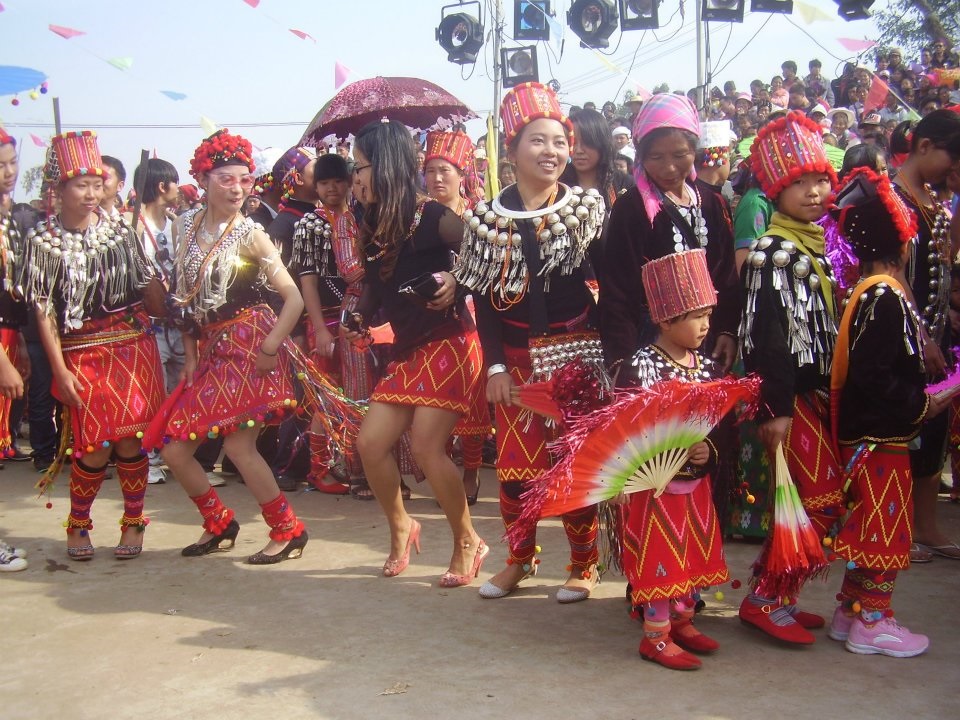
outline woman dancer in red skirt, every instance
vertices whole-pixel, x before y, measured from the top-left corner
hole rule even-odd
[[[399,470],[391,449],[409,426],[415,460],[425,473],[446,516],[454,537],[454,549],[448,571],[440,579],[441,587],[467,586],[476,576],[489,549],[473,528],[458,471],[446,452],[446,444],[458,420],[470,407],[470,389],[478,380],[482,363],[479,339],[461,298],[456,295],[456,282],[451,273],[451,252],[458,249],[464,232],[460,218],[445,207],[417,194],[416,152],[405,126],[387,121],[367,125],[357,134],[354,151],[356,176],[365,210],[359,238],[365,264],[365,287],[354,315],[347,319],[354,328],[343,327],[348,340],[362,342],[367,333],[357,332],[381,307],[395,332],[394,361],[375,389],[357,443],[369,485],[382,506],[391,530],[391,550],[382,572],[387,577],[399,575],[408,566],[411,547],[419,548],[421,525],[407,514],[402,501]]]
[[[28,268],[32,298],[37,307],[38,331],[53,371],[55,394],[69,409],[73,442],[66,452],[72,454],[70,489],[71,510],[66,522],[68,556],[74,560],[90,560],[95,552],[88,535],[93,526],[89,513],[105,476],[107,462],[114,457],[124,502],[120,541],[113,554],[120,560],[140,555],[147,520],[142,513],[149,465],[139,440],[163,399],[163,377],[157,345],[150,333],[150,321],[141,304],[141,291],[149,272],[133,234],[118,216],[110,217],[98,207],[103,195],[103,165],[94,132],[62,134],[54,138],[45,170],[47,180],[56,187],[60,210],[28,233]],[[40,486],[50,483],[61,465],[56,461]]]
[[[282,263],[279,252],[259,225],[241,214],[242,203],[253,187],[251,145],[246,139],[221,130],[205,140],[195,152],[190,170],[206,193],[207,207],[186,213],[178,219],[174,234],[178,249],[174,272],[176,303],[186,311],[184,345],[186,360],[180,394],[161,418],[164,439],[163,458],[201,513],[204,531],[199,540],[181,551],[184,556],[199,556],[221,549],[226,542],[231,548],[240,529],[232,509],[225,507],[193,453],[206,438],[224,437],[224,452],[233,462],[260,506],[270,531],[267,546],[246,560],[251,564],[270,564],[301,555],[309,535],[279,488],[269,466],[256,449],[256,428],[265,423],[278,423],[296,404],[290,374],[295,350],[288,338],[304,307],[300,293]],[[266,304],[267,289],[275,290],[284,302],[278,317]]]

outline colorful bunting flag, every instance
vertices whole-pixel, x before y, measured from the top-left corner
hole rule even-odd
[[[261,0],[243,0],[247,5],[253,8],[259,7],[258,6]]]
[[[33,143],[38,147],[46,147],[47,145],[46,141],[34,134],[30,134],[30,137]]]
[[[178,101],[186,99],[187,95],[183,93],[173,91],[161,90],[160,92],[171,100]]]
[[[202,129],[207,136],[211,135],[218,130],[218,126],[214,121],[207,117],[201,115],[200,120],[200,125]]]
[[[339,89],[344,84],[345,84],[350,74],[352,74],[352,70],[338,61],[335,64],[335,89]]]
[[[878,75],[873,75],[869,91],[864,101],[863,114],[865,116],[875,109],[879,109],[885,105],[888,93],[890,92],[889,86]]]
[[[47,28],[51,31],[65,39],[70,39],[74,37],[86,34],[85,31],[82,31],[66,27],[51,24]]]
[[[832,22],[835,20],[834,16],[826,12],[819,8],[801,1],[802,0],[794,0],[794,10],[798,13],[805,24],[811,24],[818,21],[827,21]]]
[[[112,58],[107,60],[108,63],[119,70],[126,71],[132,67],[133,63],[133,58],[129,57],[122,57],[118,58]]]
[[[876,46],[876,42],[869,40],[861,40],[850,38],[837,38],[837,40],[843,47],[851,52],[861,52]]]
[[[288,31],[295,35],[301,39],[311,39],[315,44],[316,39],[311,35],[301,30],[290,28]]]

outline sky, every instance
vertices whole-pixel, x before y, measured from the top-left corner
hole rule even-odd
[[[335,94],[335,63],[350,68],[349,82],[378,75],[423,77],[442,86],[484,117],[493,109],[492,44],[488,39],[475,66],[451,64],[433,36],[445,3],[438,0],[285,0],[236,0],[0,0],[0,64],[30,67],[47,75],[48,92],[33,100],[23,91],[14,107],[9,96],[0,97],[0,121],[19,142],[22,171],[42,163],[44,151],[29,136],[47,139],[53,134],[52,97],[59,97],[64,130],[91,129],[98,132],[101,152],[121,158],[131,178],[142,148],[174,163],[185,183],[193,150],[206,134],[201,117],[248,137],[256,148],[294,146],[318,110]],[[606,54],[580,48],[578,39],[566,26],[566,12],[573,0],[554,0],[556,15],[565,32],[563,41],[538,44],[540,81],[558,80],[564,104],[621,100],[624,90],[667,82],[671,89],[686,89],[696,84],[694,0],[685,0],[686,19],[680,18],[680,0],[663,0],[658,12],[663,26],[657,32],[613,32]],[[873,20],[846,22],[839,18],[832,0],[798,0],[821,11],[822,20],[807,24],[796,9],[791,16],[747,12],[745,22],[708,24],[715,85],[732,78],[744,90],[756,76],[768,82],[785,59],[795,59],[804,74],[809,59],[821,59],[825,75],[832,76],[852,54],[837,38],[877,39]],[[504,0],[506,46],[520,45],[509,38],[513,31],[513,0]],[[85,32],[67,40],[48,30],[50,24]],[[485,28],[491,29],[491,0],[482,0]],[[468,132],[475,138],[484,132],[482,120],[470,122]],[[18,183],[16,201],[29,199]],[[162,91],[180,94],[185,98],[174,101]]]

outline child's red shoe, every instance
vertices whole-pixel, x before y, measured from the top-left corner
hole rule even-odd
[[[793,644],[807,645],[815,643],[815,637],[790,616],[787,610],[778,603],[769,603],[759,606],[753,604],[748,596],[742,601],[739,611],[740,620],[761,630],[776,639]],[[781,609],[788,619],[787,623],[779,626],[771,618],[771,614]]]
[[[659,664],[670,669],[681,670],[692,670],[700,668],[702,664],[698,658],[684,651],[670,640],[664,632],[656,643],[645,635],[639,646],[639,653],[643,659]]]

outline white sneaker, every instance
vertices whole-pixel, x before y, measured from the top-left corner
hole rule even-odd
[[[27,558],[27,551],[23,548],[16,548],[11,546],[4,541],[0,539],[0,551],[4,552],[17,558]]]
[[[206,473],[206,475],[211,487],[221,487],[227,484],[226,480],[220,475],[211,471]]]
[[[18,557],[8,553],[4,550],[0,550],[0,572],[11,572],[23,570],[28,567],[28,563],[26,559]]]
[[[165,484],[165,473],[163,469],[159,467],[153,467],[149,467],[147,483],[150,484]]]
[[[149,464],[152,467],[156,467],[160,466],[164,464],[163,460],[159,452],[154,451],[148,454]]]

